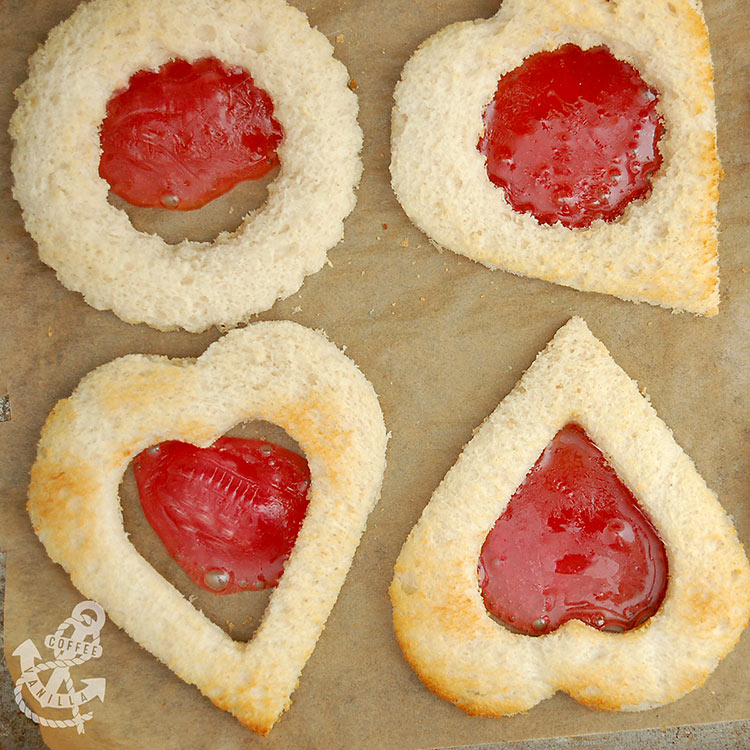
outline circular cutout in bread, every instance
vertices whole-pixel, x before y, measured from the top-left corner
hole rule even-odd
[[[406,658],[429,689],[473,715],[498,716],[524,711],[561,689],[586,706],[598,709],[632,711],[652,708],[675,700],[703,684],[722,658],[734,647],[750,617],[750,565],[727,514],[638,387],[617,364],[580,318],[574,318],[559,331],[510,393],[480,427],[436,490],[400,552],[390,590],[397,637]],[[623,633],[606,633],[573,618],[549,634],[538,636],[514,633],[489,617],[480,592],[477,567],[482,545],[518,486],[560,428],[570,420],[580,424],[652,521],[664,544],[669,564],[666,594],[657,612],[641,626]]]
[[[453,24],[428,39],[407,62],[395,91],[392,118],[392,186],[408,217],[438,245],[497,269],[632,300],[707,315],[717,314],[719,302],[716,209],[720,168],[717,159],[711,61],[706,27],[699,6],[689,0],[650,2],[647,12],[639,0],[556,0],[542,4],[534,0],[506,0],[491,19]],[[487,177],[485,157],[476,149],[483,132],[483,113],[495,94],[499,79],[535,53],[557,49],[572,43],[584,50],[604,46],[619,60],[631,64],[658,94],[658,110],[665,124],[659,147],[663,160],[648,197],[628,205],[622,217],[610,223],[598,219],[587,228],[569,229],[560,224],[542,225],[531,214],[514,211],[499,188]]]
[[[196,685],[209,699],[257,733],[266,734],[289,704],[302,670],[313,649],[346,576],[369,513],[378,498],[385,464],[386,431],[375,391],[353,362],[320,334],[290,322],[259,323],[228,333],[194,362],[141,355],[126,356],[97,368],[83,379],[71,397],[58,402],[45,424],[31,475],[28,508],[35,529],[51,559],[64,567],[75,586],[87,597],[99,601],[112,620],[186,682]],[[236,642],[195,608],[136,551],[124,530],[118,496],[119,481],[133,456],[150,446],[171,438],[205,447],[238,423],[258,419],[280,425],[299,445],[308,460],[311,476],[308,510],[278,586],[271,596],[262,621],[249,643]]]
[[[323,35],[310,27],[304,15],[281,0],[125,0],[95,0],[81,5],[70,18],[52,30],[44,46],[31,57],[29,78],[17,91],[18,107],[12,118],[14,195],[22,208],[27,229],[37,243],[41,260],[54,268],[65,287],[79,292],[96,309],[111,309],[126,322],[144,322],[156,328],[200,331],[213,325],[232,326],[298,290],[305,276],[322,268],[328,250],[343,238],[343,220],[355,206],[355,189],[361,173],[360,150],[363,137],[356,118],[358,106],[344,66],[333,58],[331,45]],[[220,234],[213,243],[189,242],[170,245],[157,236],[135,231],[126,214],[107,202],[108,185],[99,175],[99,130],[109,98],[139,70],[154,69],[174,57],[191,61],[210,56],[249,71],[257,85],[269,93],[285,135],[277,151],[282,166],[263,206],[247,215],[237,232]]]

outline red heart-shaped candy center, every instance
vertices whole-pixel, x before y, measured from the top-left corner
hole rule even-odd
[[[657,611],[666,590],[668,568],[665,549],[656,531],[633,497],[580,426],[570,423],[557,433],[521,484],[486,539],[481,552],[478,569],[480,586],[486,609],[503,622],[524,634],[549,633],[570,619],[578,619],[598,629],[621,631],[637,626]]]
[[[210,591],[230,593],[246,589],[261,589],[277,585],[307,510],[310,473],[305,459],[279,446],[264,441],[233,438],[221,438],[205,450],[179,441],[168,441],[142,451],[134,461],[134,471],[144,514],[170,554],[196,584]]]

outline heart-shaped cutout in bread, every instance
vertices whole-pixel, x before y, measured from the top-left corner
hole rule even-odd
[[[580,318],[573,318],[558,332],[515,387],[477,431],[432,496],[397,559],[391,590],[396,635],[407,659],[429,688],[473,715],[496,716],[525,711],[560,689],[591,708],[615,710],[643,710],[672,701],[701,685],[736,642],[750,617],[750,566],[728,516],[650,404]],[[571,420],[582,426],[655,526],[668,556],[668,586],[659,610],[641,626],[623,633],[604,632],[573,618],[544,636],[513,633],[488,615],[480,592],[477,571],[482,545],[518,487],[557,432]]]
[[[577,619],[601,630],[624,631],[640,625],[659,608],[665,592],[668,568],[663,542],[636,500],[580,426],[569,422],[554,436],[512,497],[483,544],[479,564],[480,587],[487,610],[510,628],[532,635],[551,632],[570,619]]]
[[[286,708],[346,576],[369,513],[378,498],[385,464],[386,431],[375,392],[353,362],[320,334],[290,322],[259,323],[226,334],[194,362],[131,354],[97,368],[83,379],[71,397],[58,402],[45,424],[31,475],[28,508],[35,529],[52,560],[63,565],[77,589],[103,606],[111,619],[185,681],[195,685],[219,707],[230,712],[252,730],[265,735]],[[272,594],[262,621],[249,643],[236,642],[198,611],[135,550],[124,531],[118,497],[119,482],[132,457],[150,446],[172,438],[205,447],[240,422],[257,419],[280,425],[299,445],[307,457],[311,475],[307,513],[277,589]]]
[[[307,510],[310,473],[307,462],[298,454],[263,440],[222,437],[205,449],[179,441],[167,441],[148,448],[136,456],[133,466],[141,507],[147,520],[171,556],[196,585],[211,592],[227,594],[249,589],[256,590],[277,586]]]
[[[717,157],[712,68],[707,29],[697,0],[653,0],[646,9],[640,0],[505,0],[494,17],[449,25],[422,44],[407,63],[393,97],[391,174],[394,191],[409,218],[437,244],[493,268],[590,291],[706,315],[716,315],[719,305],[716,209],[721,168]],[[479,151],[496,133],[491,109],[499,107],[508,112],[521,137]],[[620,197],[621,184],[631,179],[635,167],[645,167],[641,188]],[[614,69],[603,78],[604,91],[588,91],[605,64]],[[488,177],[493,150],[503,169]],[[492,181],[514,181],[528,169],[525,182],[500,187]],[[630,110],[635,117],[629,132],[619,133]],[[578,199],[589,201],[585,217],[578,217]],[[598,208],[611,199],[616,210],[611,214]],[[621,141],[617,151],[607,147],[614,136]],[[621,102],[626,87],[632,88],[633,98]],[[546,196],[537,195],[541,186],[550,183]],[[506,92],[521,79],[533,81]],[[623,81],[611,82],[619,66]],[[580,57],[582,66],[571,73],[573,62]],[[655,119],[646,112],[655,100]],[[559,81],[559,68],[570,73]],[[591,158],[590,171],[581,169]]]

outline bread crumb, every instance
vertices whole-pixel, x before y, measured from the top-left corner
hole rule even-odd
[[[409,239],[408,237],[404,237],[404,239],[400,242],[401,247],[407,248],[409,245]]]
[[[353,91],[357,90],[358,86],[356,79],[350,79],[347,85],[349,89]]]
[[[0,422],[6,422],[11,421],[11,416],[10,397],[11,396],[7,395],[0,398]]]
[[[52,338],[52,330],[51,326],[48,326],[48,330],[47,333],[48,337]]]
[[[421,302],[425,302],[426,300],[427,299],[423,296],[422,296],[419,298]]]
[[[336,42],[338,43],[342,43],[345,41],[345,37],[344,34],[338,34],[336,37]]]

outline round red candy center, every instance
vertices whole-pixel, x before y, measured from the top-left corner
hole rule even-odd
[[[486,539],[481,552],[478,569],[480,587],[487,610],[500,620],[520,632],[536,635],[551,632],[570,619],[577,619],[598,629],[621,631],[636,627],[657,611],[667,588],[667,559],[662,541],[634,498],[580,426],[572,423],[565,426],[551,441],[512,498]]]
[[[614,57],[604,46],[585,50],[568,43],[554,51],[535,53],[500,79],[495,96],[484,112],[485,131],[477,147],[486,157],[489,180],[504,189],[508,202],[517,212],[529,212],[542,224],[560,223],[569,228],[589,227],[596,219],[612,221],[620,217],[630,202],[647,196],[651,190],[650,178],[663,161],[657,145],[664,127],[656,109],[657,93],[647,85],[633,66]]]
[[[306,459],[279,446],[262,441],[233,438],[221,438],[207,449],[176,441],[168,441],[142,451],[134,460],[134,472],[144,514],[170,554],[198,586],[222,594],[251,589],[256,590],[276,586],[306,514],[310,474]]]
[[[133,205],[184,210],[199,208],[244,180],[260,178],[278,164],[277,148],[282,138],[282,128],[273,116],[273,103],[265,91],[255,86],[249,73],[240,67],[227,67],[214,58],[204,58],[191,63],[179,59],[166,63],[157,71],[139,71],[132,76],[126,89],[115,94],[108,103],[106,117],[101,126],[100,139],[102,151],[99,173],[109,184],[113,192]]]

